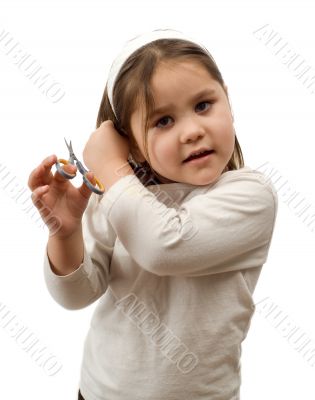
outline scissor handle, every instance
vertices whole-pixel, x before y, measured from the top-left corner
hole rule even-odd
[[[85,174],[84,172],[83,179],[84,183],[87,185],[90,190],[100,195],[104,193],[104,187],[102,183],[94,176],[94,178],[96,182],[96,184],[99,188],[99,189],[91,183],[86,176],[87,172]]]
[[[67,173],[67,172],[63,170],[60,164],[61,163],[65,165],[69,164],[69,161],[64,159],[58,159],[56,163],[55,164],[58,172],[64,177],[68,179],[73,179],[76,175],[76,173],[74,174]]]
[[[94,175],[94,178],[96,182],[96,185],[101,189],[99,189],[90,182],[86,176],[87,173],[89,172],[83,165],[80,161],[76,161],[76,163],[77,167],[82,175],[83,180],[90,190],[98,194],[103,194],[105,190],[103,185]]]
[[[82,175],[83,180],[90,190],[100,195],[101,195],[105,192],[103,184],[94,176],[94,178],[96,182],[96,186],[95,186],[90,182],[86,176],[86,175],[89,171],[86,170],[80,162],[77,162],[77,166]],[[63,176],[68,179],[72,179],[77,175],[75,174],[77,173],[73,174],[68,173],[62,169],[60,163],[65,165],[69,164],[69,163],[74,165],[75,163],[68,160],[62,159],[58,159],[56,163],[55,164],[58,172]],[[99,189],[96,187],[97,185]]]

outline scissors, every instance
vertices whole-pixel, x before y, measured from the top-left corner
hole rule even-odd
[[[71,140],[69,145],[64,137],[64,139],[66,144],[69,151],[69,158],[68,160],[62,159],[58,159],[56,163],[55,163],[57,170],[61,175],[67,179],[72,179],[77,175],[75,174],[77,173],[73,174],[68,173],[62,169],[62,167],[60,163],[65,165],[69,164],[76,165],[79,171],[83,176],[83,180],[90,190],[100,195],[101,195],[105,192],[104,187],[102,183],[94,176],[94,178],[99,189],[95,186],[87,179],[86,175],[89,171],[88,170],[84,168],[83,164],[78,160],[73,151],[72,147]]]

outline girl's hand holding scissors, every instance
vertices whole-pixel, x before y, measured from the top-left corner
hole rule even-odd
[[[78,189],[70,183],[68,179],[62,175],[57,171],[53,174],[50,169],[58,161],[55,154],[44,159],[31,173],[28,181],[28,185],[32,192],[32,200],[48,228],[53,235],[61,238],[65,238],[69,237],[80,228],[81,224],[82,216],[86,208],[92,192],[84,182]],[[70,174],[75,174],[77,170],[77,166],[69,163],[63,166],[63,171]],[[86,176],[92,184],[96,183],[93,172],[89,171]],[[56,224],[58,228],[56,231]]]
[[[54,155],[45,158],[31,173],[27,184],[32,191],[32,200],[39,212],[43,220],[52,234],[60,238],[64,238],[69,237],[80,228],[83,214],[87,206],[90,197],[93,191],[101,195],[104,190],[101,177],[108,178],[114,172],[104,173],[107,169],[116,168],[127,163],[129,152],[129,148],[128,139],[124,138],[115,128],[111,120],[107,120],[101,124],[99,128],[91,134],[83,152],[84,162],[89,169],[89,173],[82,165],[73,152],[72,145],[66,142],[70,156],[69,161],[63,159],[59,159]],[[77,165],[85,181],[78,189],[68,181],[74,177],[77,171]],[[56,163],[57,171],[53,174],[50,169]],[[108,184],[114,181],[111,179],[107,179]],[[56,232],[56,224],[60,225]]]

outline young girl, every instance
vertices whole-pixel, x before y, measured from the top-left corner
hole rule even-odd
[[[97,129],[91,136],[84,151],[84,161],[90,171],[88,176],[92,183],[96,175],[106,187],[102,196],[91,192],[85,184],[77,189],[57,172],[53,175],[50,170],[57,159],[55,155],[47,158],[31,173],[29,180],[33,201],[46,222],[48,208],[62,223],[57,233],[50,235],[44,255],[44,276],[50,294],[60,305],[69,310],[84,308],[99,299],[85,342],[81,371],[79,399],[92,400],[170,400],[187,399],[236,400],[240,398],[241,372],[241,344],[246,337],[255,308],[252,296],[263,265],[267,259],[274,228],[278,204],[277,195],[271,182],[260,172],[244,165],[242,154],[233,125],[233,117],[226,86],[215,62],[205,47],[177,31],[166,29],[149,32],[132,39],[125,46],[112,65],[98,114]],[[72,173],[77,168],[68,164],[64,169]]]

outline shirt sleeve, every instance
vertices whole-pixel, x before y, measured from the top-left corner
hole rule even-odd
[[[120,240],[131,256],[141,268],[160,276],[200,276],[251,268],[263,265],[266,260],[273,233],[277,210],[277,195],[271,183],[267,181],[263,174],[243,173],[236,177],[220,180],[203,193],[196,195],[176,208],[167,206],[158,200],[158,196],[143,186],[135,175],[125,176],[109,188],[101,202],[106,205],[106,214]],[[162,193],[164,185],[160,185]]]
[[[108,222],[103,211],[103,206],[96,194],[92,193],[90,199],[82,218],[82,226],[84,245],[84,256],[83,261],[75,271],[65,276],[61,276],[54,273],[51,268],[46,245],[44,256],[44,278],[49,292],[56,302],[67,309],[78,309],[86,307],[96,301],[107,289],[109,280],[111,259],[116,238],[116,233]]]

